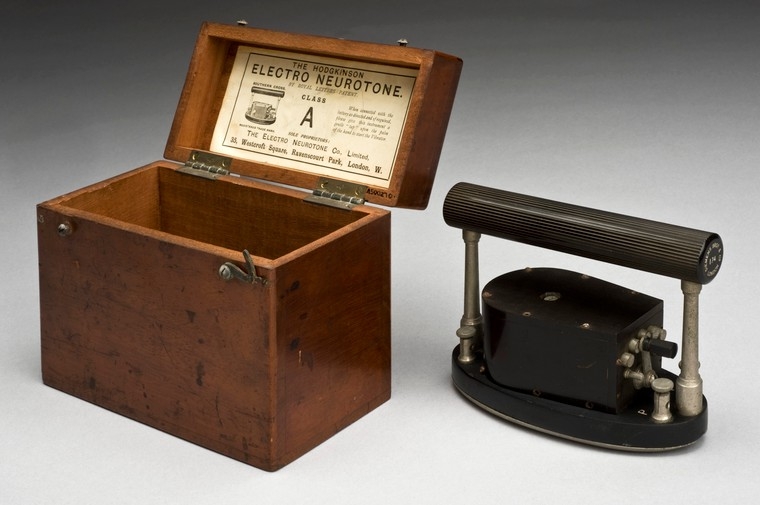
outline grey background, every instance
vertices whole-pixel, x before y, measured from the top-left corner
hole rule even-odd
[[[0,8],[0,231],[0,503],[21,503],[569,503],[651,500],[680,503],[749,503],[758,492],[757,351],[757,238],[760,105],[759,11],[750,2],[452,1],[195,2],[45,3],[7,0]],[[462,57],[465,63],[430,205],[426,211],[393,210],[393,398],[387,403],[276,474],[262,472],[42,386],[40,375],[34,204],[160,158],[201,21],[235,22],[239,17],[258,27],[388,43],[404,37],[414,46],[436,49]],[[462,180],[717,232],[725,239],[724,270],[701,294],[701,371],[710,405],[709,433],[691,449],[666,454],[638,455],[599,450],[540,435],[493,418],[459,396],[450,383],[449,360],[461,311],[462,255],[460,232],[443,224],[440,207],[448,188]],[[523,266],[555,266],[580,271],[665,299],[667,330],[679,341],[681,297],[678,281],[485,237],[481,243],[481,281]]]

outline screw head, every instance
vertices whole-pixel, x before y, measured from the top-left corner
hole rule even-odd
[[[232,272],[229,266],[225,264],[224,264],[219,267],[218,273],[219,277],[224,280],[227,281],[232,280],[233,276]]]
[[[70,222],[64,222],[59,224],[57,228],[57,232],[61,237],[65,237],[71,235],[73,231],[73,228]]]

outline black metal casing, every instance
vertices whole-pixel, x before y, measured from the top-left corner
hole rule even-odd
[[[511,272],[493,279],[483,288],[483,344],[488,373],[496,383],[536,395],[603,411],[618,413],[628,406],[635,392],[632,382],[623,378],[624,368],[615,363],[639,330],[652,325],[661,326],[663,322],[663,301],[589,276],[555,268],[535,268]],[[652,366],[659,373],[661,359],[653,355]]]

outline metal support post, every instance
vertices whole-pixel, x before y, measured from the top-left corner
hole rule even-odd
[[[703,408],[703,381],[699,374],[698,333],[699,294],[703,285],[697,283],[681,280],[681,288],[684,295],[683,330],[681,353],[680,374],[676,381],[676,404],[679,415],[695,416],[701,413]]]
[[[464,363],[474,361],[474,349],[479,343],[482,333],[482,317],[480,311],[478,243],[480,238],[480,233],[467,230],[463,230],[462,234],[465,245],[465,268],[464,291],[464,311],[457,334],[460,339],[460,352],[458,360]]]

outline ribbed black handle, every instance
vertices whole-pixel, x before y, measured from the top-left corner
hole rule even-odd
[[[707,284],[717,275],[722,261],[723,249],[721,238],[717,234],[515,193],[467,183],[458,183],[450,190],[444,201],[443,216],[446,223],[451,226],[524,243],[702,284]]]

